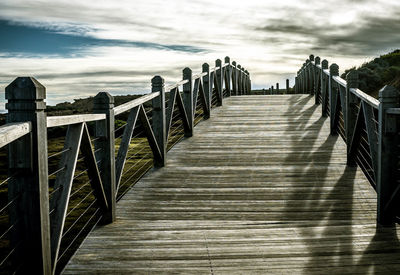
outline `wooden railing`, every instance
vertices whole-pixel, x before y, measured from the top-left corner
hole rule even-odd
[[[182,138],[192,136],[194,127],[199,121],[210,117],[212,108],[222,105],[225,96],[250,94],[251,84],[249,73],[226,56],[224,65],[219,59],[211,70],[208,64],[203,64],[201,73],[194,75],[189,67],[183,70],[183,79],[172,86],[165,87],[163,77],[155,76],[152,80],[152,93],[115,107],[113,97],[105,92],[99,93],[94,99],[93,114],[47,117],[45,111],[45,87],[32,77],[19,77],[6,88],[7,110],[7,124],[0,128],[0,148],[8,145],[8,177],[0,183],[1,193],[1,230],[0,234],[1,248],[0,269],[6,273],[37,274],[58,274],[83,239],[98,222],[105,224],[115,221],[116,203],[138,179],[152,167],[163,167],[166,163],[167,151]],[[64,136],[51,141],[49,131],[56,127],[61,131],[66,131]],[[120,127],[115,126],[117,121],[127,121]]]
[[[400,153],[399,149],[400,143],[400,95],[397,89],[387,85],[379,91],[379,101],[358,89],[359,81],[357,71],[350,71],[347,75],[345,80],[339,77],[339,68],[337,64],[331,64],[328,71],[328,60],[321,61],[319,57],[311,56],[297,73],[295,88],[298,92],[303,91],[315,95],[315,103],[322,105],[322,116],[330,116],[331,135],[339,134],[347,144],[347,165],[359,165],[377,193],[377,220],[379,224],[386,225],[399,220],[400,210]]]

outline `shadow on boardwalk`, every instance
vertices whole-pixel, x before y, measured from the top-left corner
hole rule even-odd
[[[329,118],[321,117],[313,122],[311,117],[320,114],[320,105],[314,105],[310,107],[305,104],[315,98],[309,97],[299,100],[294,97],[287,102],[291,107],[286,114],[288,124],[285,135],[290,139],[291,147],[285,162],[288,166],[295,160],[302,160],[303,164],[291,182],[285,210],[287,217],[292,217],[295,211],[299,216],[295,221],[291,221],[283,215],[282,220],[294,223],[307,249],[303,255],[309,259],[305,266],[304,273],[317,273],[328,268],[334,273],[369,274],[382,273],[398,273],[400,269],[396,252],[400,252],[400,246],[395,227],[391,228],[375,228],[375,224],[371,224],[371,213],[376,209],[365,209],[362,202],[363,198],[363,189],[371,188],[367,182],[356,182],[357,168],[346,166],[345,158],[334,154],[341,142],[343,154],[343,144],[339,137],[330,135],[325,124],[328,123]],[[301,187],[307,187],[306,191],[301,193],[297,191]],[[293,135],[294,130],[303,133],[303,135]],[[370,240],[369,244],[364,242]],[[364,236],[368,234],[368,239]]]

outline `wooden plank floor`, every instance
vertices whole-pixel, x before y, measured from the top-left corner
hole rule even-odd
[[[179,274],[330,274],[400,274],[400,249],[398,228],[376,228],[376,195],[360,169],[346,167],[345,145],[340,137],[329,136],[329,119],[322,118],[320,107],[313,104],[314,98],[304,95],[251,96],[232,97],[224,101],[224,106],[213,110],[212,119],[200,123],[195,129],[194,136],[181,142],[168,153],[167,167],[148,173],[117,205],[117,221],[110,225],[98,227],[90,234],[64,271],[64,274]]]

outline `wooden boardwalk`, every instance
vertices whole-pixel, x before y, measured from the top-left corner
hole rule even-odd
[[[329,118],[322,118],[320,107],[313,104],[315,98],[305,95],[278,95],[274,96],[246,96],[226,98],[223,107],[214,109],[210,120],[201,122],[195,129],[194,136],[183,141],[169,151],[166,168],[151,171],[133,187],[117,205],[117,222],[96,228],[89,236],[64,270],[64,274],[162,274],[166,273],[209,274],[327,274],[332,273],[345,274],[400,274],[400,245],[396,228],[376,228],[376,194],[359,168],[346,167],[346,147],[341,137],[329,136]]]

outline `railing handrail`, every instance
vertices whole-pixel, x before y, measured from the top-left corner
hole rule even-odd
[[[380,101],[375,98],[367,94],[361,90],[357,88],[350,88],[350,92],[351,92],[359,98],[370,105],[376,109],[380,108],[379,107]]]
[[[185,84],[189,82],[188,80],[181,80],[177,82],[176,83],[165,87],[166,92],[169,92],[174,89]]]
[[[114,108],[114,114],[117,115],[127,111],[131,109],[147,102],[151,100],[160,95],[160,92],[154,92],[156,93],[152,93],[145,95],[144,95],[136,99],[130,101],[126,103],[120,105]]]
[[[0,148],[1,148],[20,138],[25,135],[31,132],[32,128],[32,123],[28,121],[29,122],[10,123],[0,126]]]
[[[6,204],[11,208],[10,214],[11,228],[15,227],[22,235],[12,234],[10,244],[22,243],[17,237],[22,238],[29,249],[13,250],[17,259],[30,259],[23,271],[40,274],[54,274],[58,261],[66,252],[60,252],[69,200],[78,160],[85,161],[85,172],[90,181],[84,184],[91,187],[91,192],[99,206],[95,213],[100,213],[101,223],[112,223],[115,219],[116,203],[125,164],[132,157],[128,157],[132,138],[142,139],[144,135],[151,150],[146,155],[152,157],[154,167],[161,167],[166,164],[167,144],[169,135],[176,135],[170,130],[173,126],[172,120],[182,122],[184,136],[189,137],[193,135],[193,128],[199,121],[199,115],[204,119],[210,118],[211,108],[222,105],[223,98],[233,95],[250,94],[251,82],[248,72],[234,61],[230,64],[230,58],[225,56],[225,63],[218,59],[214,68],[210,70],[207,63],[203,64],[201,73],[194,75],[189,67],[183,70],[182,80],[165,88],[163,78],[157,75],[151,80],[152,92],[115,107],[114,99],[109,93],[103,92],[97,94],[94,98],[92,114],[80,114],[61,116],[45,116],[45,87],[32,77],[17,78],[6,89],[6,93],[9,121],[13,122],[0,127],[0,147],[10,146],[9,169],[12,173],[12,184],[8,185],[8,192],[14,192],[8,198],[14,199],[13,203]],[[48,128],[68,126],[65,137],[63,150],[48,156],[47,142]],[[116,116],[129,111],[125,126],[115,129]],[[49,159],[57,156],[58,169],[49,174]],[[29,195],[20,200],[19,192],[29,185]],[[49,177],[54,178],[54,185],[49,203]],[[137,120],[140,124],[140,131],[134,135]],[[144,104],[151,102],[151,109],[147,108]],[[168,103],[164,97],[169,92]],[[116,132],[123,134],[116,138]],[[49,207],[53,213],[50,219]],[[142,162],[143,157],[134,163]],[[121,137],[120,142],[114,141]],[[182,91],[177,89],[182,85]],[[22,219],[21,223],[14,222]]]
[[[47,128],[57,127],[62,126],[67,126],[73,124],[86,122],[90,122],[107,119],[105,114],[74,114],[76,115],[55,116],[48,116],[47,119]]]

